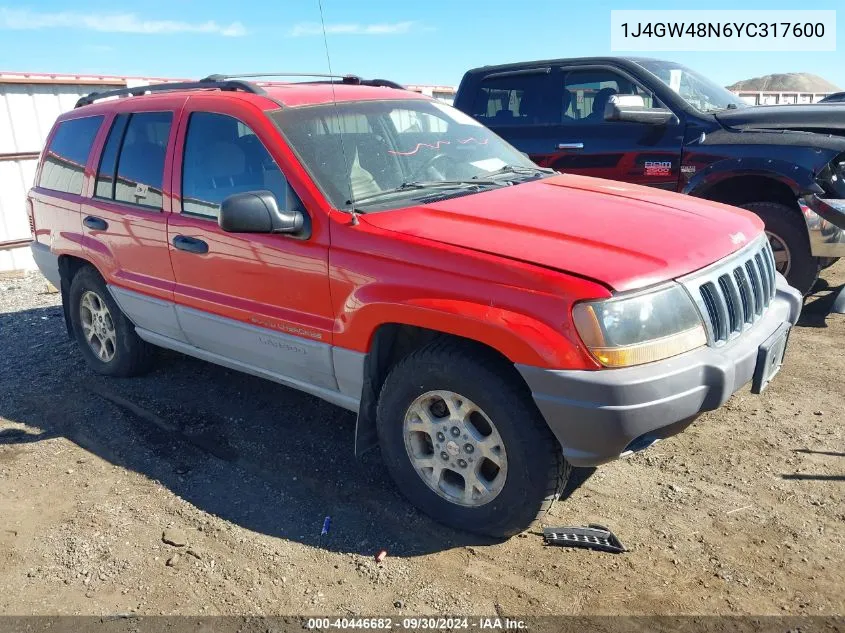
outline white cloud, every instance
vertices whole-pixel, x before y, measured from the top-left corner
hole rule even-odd
[[[86,14],[71,12],[58,12],[44,13],[23,9],[12,9],[0,7],[0,29],[11,30],[26,30],[56,28],[81,29],[100,32],[150,34],[206,33],[234,37],[246,35],[246,28],[239,22],[234,22],[227,25],[221,25],[214,21],[196,22],[188,22],[168,20],[147,20],[134,13]]]
[[[354,23],[338,24],[327,24],[325,30],[327,35],[395,35],[408,33],[416,24],[412,21],[404,21],[406,22],[363,24]],[[289,35],[293,37],[322,35],[323,31],[322,26],[318,23],[299,23],[289,31]]]

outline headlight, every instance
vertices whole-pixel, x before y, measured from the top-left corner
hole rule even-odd
[[[659,290],[627,297],[579,303],[573,307],[573,318],[576,329],[592,355],[603,365],[609,367],[626,367],[661,360],[706,345],[706,335],[700,315],[686,291],[680,285],[672,285]]]

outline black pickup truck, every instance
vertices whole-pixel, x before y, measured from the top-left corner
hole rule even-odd
[[[845,109],[836,104],[749,106],[729,91],[681,64],[652,59],[608,57],[535,61],[477,68],[464,74],[454,105],[492,129],[539,164],[562,171],[669,189],[749,209],[764,220],[779,269],[793,285],[805,294],[811,290],[820,270],[845,254]]]

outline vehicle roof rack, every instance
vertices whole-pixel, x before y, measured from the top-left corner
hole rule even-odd
[[[250,82],[224,79],[216,80],[213,76],[196,82],[180,82],[146,85],[91,93],[78,99],[74,107],[77,108],[91,104],[98,100],[112,97],[129,96],[140,96],[146,93],[152,93],[185,90],[216,89],[226,91],[241,91],[261,95],[266,95],[266,90]]]
[[[224,74],[216,74],[210,75],[200,81],[227,81],[236,79],[251,78],[294,77],[302,77],[322,79],[328,79],[330,84],[333,80],[340,80],[343,84],[379,87],[386,87],[405,90],[404,86],[392,81],[384,79],[365,79],[359,76],[351,74],[340,75],[317,73],[273,72],[266,73]],[[307,83],[325,83],[323,82],[304,82]]]
[[[148,93],[188,90],[216,89],[226,91],[241,91],[264,96],[268,96],[266,90],[252,82],[241,80],[245,78],[278,77],[306,77],[330,80],[326,82],[317,81],[304,83],[331,83],[335,80],[340,80],[343,84],[393,88],[403,90],[403,86],[393,81],[382,79],[364,79],[356,75],[335,75],[315,73],[285,73],[252,73],[237,75],[214,74],[195,82],[177,82],[147,85],[96,92],[91,93],[78,99],[74,107],[79,108],[105,98],[127,96],[139,96]]]

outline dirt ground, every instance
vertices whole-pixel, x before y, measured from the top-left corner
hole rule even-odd
[[[613,529],[630,551],[620,555],[545,546],[536,531],[498,544],[448,530],[416,512],[395,490],[375,452],[359,462],[352,456],[353,415],[288,388],[164,351],[154,371],[146,377],[120,380],[94,376],[65,334],[58,295],[49,293],[40,274],[0,277],[0,614],[334,614],[338,615],[499,614],[844,614],[845,602],[845,315],[826,315],[832,294],[824,289],[808,302],[801,324],[792,334],[785,368],[762,397],[740,391],[721,410],[703,416],[685,432],[642,453],[595,470],[577,471],[563,501],[555,505],[546,525],[601,523]],[[845,284],[845,261],[823,273],[831,288]],[[332,518],[329,535],[319,536],[326,515]],[[373,556],[383,548],[389,555],[379,564]]]

